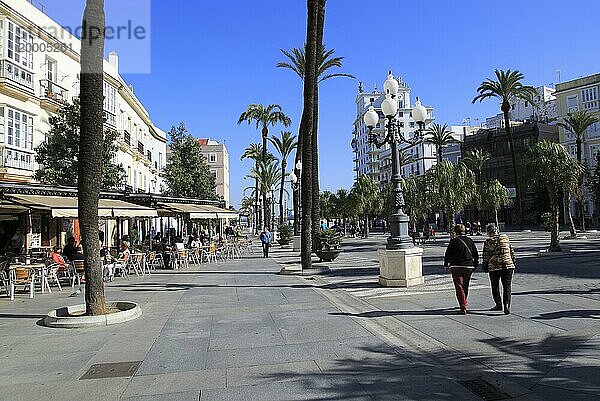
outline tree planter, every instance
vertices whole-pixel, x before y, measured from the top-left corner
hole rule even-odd
[[[47,327],[66,328],[84,328],[102,326],[106,326],[126,322],[137,318],[142,315],[142,311],[137,303],[125,301],[118,301],[105,304],[108,309],[117,309],[118,311],[104,315],[90,316],[85,316],[86,308],[85,304],[63,307],[52,311],[44,318],[43,322]]]
[[[278,245],[284,246],[289,245],[291,241],[290,239],[286,238],[287,239],[280,238],[277,242],[280,244]]]
[[[321,261],[330,262],[336,259],[339,255],[341,251],[341,250],[337,249],[339,250],[316,250],[315,253],[320,259]]]

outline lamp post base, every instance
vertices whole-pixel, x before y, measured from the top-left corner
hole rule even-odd
[[[380,264],[380,268],[379,285],[386,287],[408,287],[423,284],[424,280],[422,272],[422,260],[423,248],[412,247],[407,249],[399,249],[395,250],[381,249],[378,252]]]

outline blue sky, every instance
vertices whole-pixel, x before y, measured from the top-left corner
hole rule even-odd
[[[376,82],[380,88],[389,68],[411,85],[413,97],[420,96],[426,105],[435,107],[436,120],[441,123],[460,124],[463,118],[481,119],[499,112],[495,101],[472,105],[471,101],[480,82],[493,74],[494,68],[517,69],[524,73],[528,84],[539,85],[558,82],[557,69],[563,81],[600,71],[600,45],[595,21],[584,16],[598,16],[600,4],[597,0],[507,0],[503,1],[457,0],[402,1],[398,0],[328,0],[324,43],[345,58],[344,71],[354,74],[370,90]],[[131,14],[128,18],[144,22],[143,13],[151,4],[151,72],[146,74],[125,74],[157,125],[166,130],[183,120],[194,136],[213,138],[227,144],[230,155],[232,203],[237,204],[251,163],[238,161],[248,143],[259,141],[259,133],[251,126],[237,126],[237,118],[249,103],[280,104],[293,121],[292,131],[296,133],[302,109],[302,84],[291,71],[274,68],[283,57],[278,49],[302,46],[305,36],[306,2],[302,0],[209,1],[203,0],[107,0],[107,24],[123,20],[123,13]],[[320,97],[320,153],[322,190],[351,186],[353,177],[352,153],[349,146],[355,113],[356,80],[338,79],[322,83]],[[79,25],[84,0],[45,0],[46,13],[64,25]],[[133,51],[120,50],[121,64],[146,62]],[[119,45],[108,42],[107,52]],[[504,9],[511,14],[503,18]]]

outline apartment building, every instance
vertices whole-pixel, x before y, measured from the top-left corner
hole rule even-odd
[[[211,172],[215,177],[217,195],[221,196],[225,202],[225,207],[228,208],[230,204],[230,188],[229,165],[229,157],[227,149],[225,145],[211,139],[199,139],[202,153],[204,155]]]
[[[59,24],[26,0],[3,0],[0,4],[0,180],[24,182],[33,182],[33,176],[38,167],[35,161],[35,148],[46,139],[50,129],[49,120],[65,102],[70,102],[79,95],[79,63],[80,41]],[[119,73],[119,57],[114,51],[104,63],[104,96],[105,128],[117,130],[119,134],[116,162],[122,165],[127,174],[126,186],[137,192],[159,193],[163,185],[160,173],[166,162],[166,133],[153,124],[148,112],[134,93],[133,88],[126,83]]]
[[[556,99],[555,94],[556,89],[545,86],[540,86],[535,88],[536,92],[532,100],[514,99],[511,102],[511,108],[509,112],[509,118],[511,122],[539,121],[549,124],[555,124],[558,116]],[[499,113],[492,117],[488,117],[485,124],[486,128],[504,128],[504,118],[503,113]]]
[[[374,107],[380,117],[380,121],[372,132],[383,138],[385,134],[385,126],[386,120],[381,109],[381,105],[386,95],[375,86],[372,92],[364,92],[361,82],[355,101],[356,105],[356,116],[351,144],[354,155],[354,170],[357,176],[365,174],[372,178],[381,185],[391,182],[392,177],[391,166],[391,146],[387,144],[379,148],[369,143],[369,132],[363,120],[363,116],[370,106]],[[399,148],[411,155],[414,161],[402,167],[402,174],[406,177],[414,174],[419,175],[423,173],[436,163],[436,147],[429,143],[422,143],[415,146],[403,144]],[[412,117],[411,88],[398,76],[399,89],[398,96],[399,102],[398,117],[401,132],[407,137],[411,137],[418,127]],[[433,108],[428,107],[428,120],[433,120]]]
[[[561,83],[557,85],[555,94],[557,103],[558,121],[562,121],[566,118],[568,113],[580,110],[586,110],[600,119],[600,101],[599,97],[600,89],[600,73],[598,73]],[[595,156],[600,150],[600,123],[595,123],[588,128],[583,138],[582,149],[582,161],[592,168],[595,168]],[[574,158],[576,157],[576,149],[575,136],[567,131],[563,127],[559,127],[559,137],[560,143],[566,147]],[[597,217],[600,211],[593,201],[590,192],[585,188],[585,194],[584,211],[587,218]]]

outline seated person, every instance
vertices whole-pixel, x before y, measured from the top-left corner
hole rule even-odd
[[[181,241],[177,240],[175,243],[175,249],[178,251],[185,250],[185,247],[183,241]]]
[[[76,253],[77,249],[76,245],[76,241],[74,237],[70,237],[67,239],[67,243],[62,251],[62,255],[68,259],[69,260],[73,260],[73,255]]]
[[[197,235],[196,235],[192,237],[192,241],[190,243],[190,248],[198,248],[202,245],[201,244]]]
[[[166,267],[170,266],[170,261],[172,248],[171,247],[168,243],[167,238],[162,238],[162,240],[158,247],[157,246],[156,252],[162,255],[164,263],[164,267],[166,268]]]
[[[67,262],[65,260],[62,254],[62,248],[59,246],[54,246],[54,251],[50,253],[50,257],[52,261],[52,263],[58,265],[59,270],[62,271],[68,270],[69,266]]]
[[[83,251],[83,246],[80,244],[79,244],[76,249],[76,251],[73,255],[72,259],[70,260],[77,261],[81,261],[85,260],[85,257]]]
[[[129,244],[127,241],[123,241],[121,245],[121,251],[116,258],[111,257],[111,263],[106,264],[103,269],[103,276],[109,280],[113,282],[115,268],[119,268],[124,269],[130,257]]]

